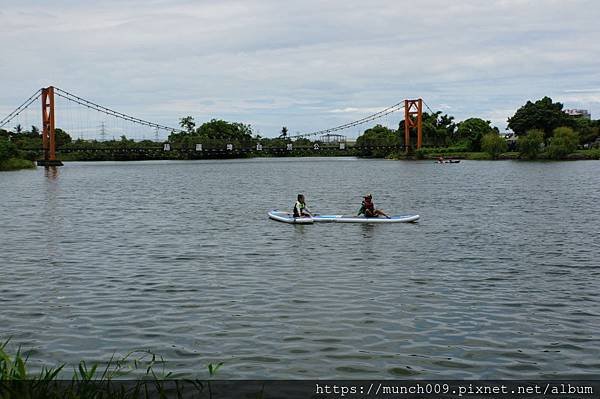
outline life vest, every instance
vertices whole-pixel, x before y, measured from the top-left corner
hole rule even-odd
[[[302,212],[305,208],[305,204],[304,204],[299,201],[298,200],[295,204],[293,211],[294,217],[300,217],[302,216]]]

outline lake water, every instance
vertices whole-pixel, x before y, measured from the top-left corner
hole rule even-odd
[[[29,351],[32,365],[76,364],[81,360],[104,361],[137,349],[148,349],[162,356],[176,376],[206,376],[206,364],[224,361],[220,378],[508,378],[597,377],[600,373],[600,211],[600,161],[546,163],[466,161],[449,166],[432,163],[338,158],[290,158],[211,161],[68,163],[55,173],[38,170],[0,173],[0,337]],[[269,209],[291,209],[298,193],[305,193],[309,208],[320,213],[356,213],[364,193],[372,192],[376,206],[390,213],[420,213],[419,223],[376,225],[347,224],[287,225],[267,219]]]

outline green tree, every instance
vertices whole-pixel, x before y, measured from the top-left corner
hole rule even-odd
[[[15,157],[17,154],[17,149],[14,143],[13,143],[8,140],[4,139],[0,139],[0,162]]]
[[[498,134],[499,133],[493,132],[495,133],[489,133],[484,135],[481,140],[481,147],[483,151],[489,154],[493,159],[497,159],[500,154],[507,151],[507,144],[505,139]]]
[[[41,148],[42,144],[42,138],[40,134],[22,131],[22,128],[20,133],[11,133],[12,142],[20,149],[25,149]]]
[[[193,133],[194,129],[196,125],[193,117],[191,116],[187,116],[185,117],[180,119],[179,125],[184,129],[186,130],[186,132],[190,134]]]
[[[309,147],[313,146],[314,143],[309,139],[305,137],[300,137],[295,140],[293,144],[295,145],[293,146],[304,147]]]
[[[366,130],[362,135],[357,138],[356,145],[358,147],[362,147],[361,151],[361,155],[369,156],[384,157],[390,154],[394,149],[382,148],[367,148],[370,147],[395,147],[400,145],[400,139],[397,132],[378,124],[378,125]]]
[[[529,101],[523,106],[519,108],[513,116],[508,119],[508,128],[512,129],[517,135],[525,134],[528,130],[539,129],[544,131],[544,138],[546,142],[551,137],[553,132],[557,127],[564,126],[573,127],[573,118],[563,111],[563,104],[558,102],[554,103],[550,97],[545,97],[533,103]]]
[[[58,148],[63,147],[63,146],[72,142],[72,138],[71,137],[68,133],[63,130],[59,128],[55,128],[55,135],[56,145]]]
[[[547,149],[549,157],[553,159],[560,159],[575,151],[577,147],[579,140],[578,134],[574,132],[572,128],[568,127],[559,127],[554,130],[552,139],[550,140],[550,144]]]
[[[431,114],[427,113],[422,113],[422,129],[423,145],[428,146],[446,146],[455,139],[456,123],[454,123],[454,117],[446,114],[442,115],[443,114],[439,111]],[[404,120],[402,120],[399,125],[398,133],[400,136],[400,144],[405,146],[404,139]],[[415,139],[411,137],[411,143],[415,143]]]
[[[478,118],[470,118],[459,123],[456,132],[458,139],[466,140],[470,151],[481,151],[481,142],[483,137],[488,134],[498,134],[498,129],[491,126],[491,122]]]
[[[169,141],[183,149],[194,149],[196,144],[202,144],[207,148],[223,148],[227,144],[233,144],[234,148],[238,149],[242,147],[246,147],[253,146],[256,141],[252,136],[253,134],[252,127],[243,123],[229,122],[222,120],[212,119],[211,121],[203,123],[199,128],[182,133],[173,133],[169,135]],[[187,128],[191,129],[191,125],[188,123]],[[182,118],[183,121],[190,117]]]
[[[286,137],[287,139],[288,129],[286,126],[283,126],[281,130],[281,132],[280,137],[285,139]]]
[[[593,143],[600,135],[600,121],[596,120],[590,120],[586,118],[574,118],[574,130],[578,133],[580,140],[580,144],[584,144]]]
[[[275,137],[277,138],[262,138],[260,139],[260,143],[266,148],[286,148],[286,146],[289,142],[288,140],[284,140],[284,139],[280,137]],[[302,141],[297,141],[293,143],[294,148],[296,148],[301,145],[302,145]]]
[[[225,140],[252,141],[252,129],[250,125],[236,122],[229,122],[222,120],[212,119],[211,121],[203,123],[196,131],[196,134],[203,138]]]
[[[517,142],[518,148],[521,155],[528,159],[536,159],[541,149],[542,145],[544,141],[544,131],[534,129],[529,131],[528,131],[526,135],[522,135],[518,137]]]

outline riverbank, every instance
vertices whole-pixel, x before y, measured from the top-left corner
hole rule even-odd
[[[445,159],[470,160],[493,160],[494,158],[489,154],[485,152],[443,152],[438,152],[411,154],[407,155],[403,153],[397,153],[387,157],[388,159],[401,160],[421,160],[425,159],[432,160],[437,160],[440,156]],[[600,160],[600,149],[590,149],[588,150],[579,150],[566,156],[558,161],[573,160]],[[506,152],[498,155],[495,160],[528,160],[518,152]],[[544,161],[554,160],[545,153],[540,153],[535,160]]]
[[[159,160],[199,160],[222,159],[260,158],[328,157],[341,157],[354,156],[364,158],[383,158],[395,160],[419,160],[428,159],[435,160],[441,157],[445,159],[490,160],[494,159],[491,155],[485,152],[452,151],[447,149],[419,150],[408,155],[401,151],[384,152],[377,154],[370,153],[360,148],[351,147],[343,151],[338,148],[325,148],[318,150],[304,148],[291,151],[281,149],[274,151],[227,151],[195,152],[166,151],[158,150],[147,152],[136,151],[108,152],[71,152],[58,155],[63,162],[82,161],[136,161]],[[579,150],[565,156],[560,160],[600,160],[600,149],[589,149],[587,150]],[[495,160],[511,160],[526,159],[519,151],[500,153]],[[535,160],[552,160],[549,155],[542,151]]]
[[[0,162],[0,171],[12,171],[24,169],[35,169],[36,167],[35,163],[29,160],[18,158],[11,158]]]

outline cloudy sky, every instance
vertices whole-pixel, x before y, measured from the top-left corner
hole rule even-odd
[[[113,1],[57,0],[53,1],[2,0],[0,10],[0,116],[4,116],[40,87],[52,85],[98,103],[138,117],[175,127],[179,118],[190,114],[199,122],[215,118],[248,123],[264,136],[275,136],[285,124],[291,133],[313,131],[355,120],[407,98],[422,97],[430,107],[455,116],[458,121],[475,116],[490,120],[503,130],[507,120],[522,103],[548,95],[569,107],[591,109],[593,118],[600,118],[600,2],[593,0],[526,0],[385,1],[277,1],[273,0],[167,1],[163,0]],[[401,114],[383,122],[398,124]],[[357,128],[345,133],[356,137]]]

